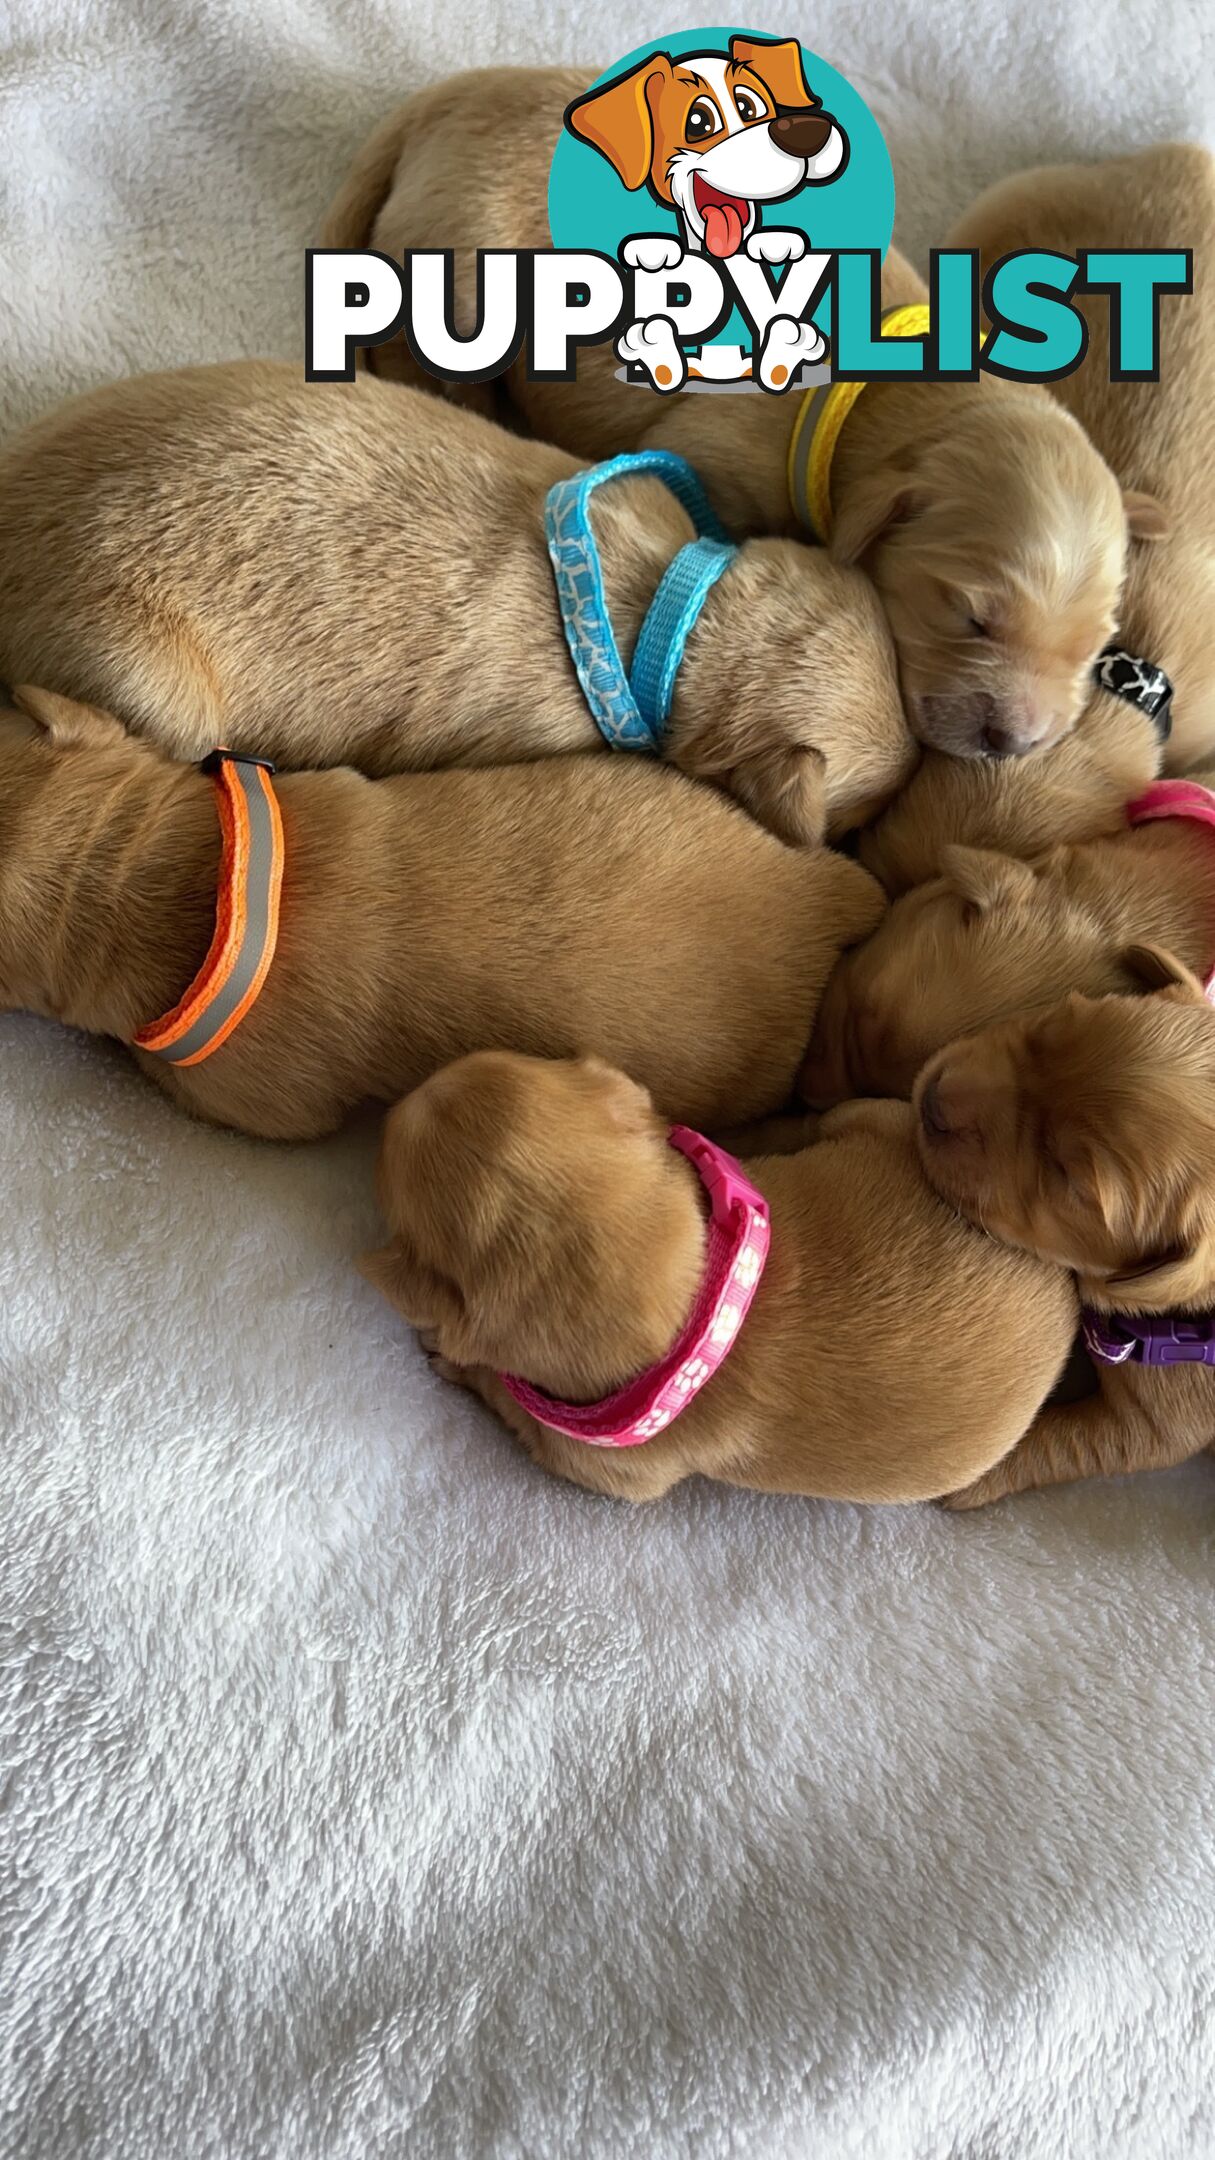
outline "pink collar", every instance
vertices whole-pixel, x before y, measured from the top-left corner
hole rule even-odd
[[[1128,823],[1133,826],[1159,819],[1180,817],[1215,827],[1215,793],[1198,782],[1181,778],[1156,781],[1146,791],[1127,806]],[[1209,1001],[1215,1002],[1215,963],[1205,978],[1204,987]]]
[[[667,1356],[606,1398],[592,1404],[563,1403],[515,1376],[501,1375],[503,1385],[538,1422],[569,1437],[599,1447],[631,1446],[651,1439],[677,1418],[726,1358],[742,1326],[764,1269],[771,1240],[768,1204],[731,1155],[685,1126],[674,1126],[667,1141],[692,1162],[712,1200],[705,1277],[690,1319]]]

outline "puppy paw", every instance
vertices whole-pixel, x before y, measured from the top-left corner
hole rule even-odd
[[[745,244],[745,252],[751,260],[776,264],[790,263],[800,260],[807,251],[807,239],[801,232],[793,229],[760,229],[751,234]]]
[[[671,323],[666,317],[656,317],[630,326],[616,342],[617,357],[628,366],[638,365],[647,373],[654,388],[665,394],[682,389],[687,373],[686,357],[677,343]]]
[[[968,1512],[981,1508],[1007,1496],[1011,1488],[1001,1475],[999,1465],[994,1470],[957,1492],[942,1497],[938,1504],[950,1512]]]
[[[621,259],[625,267],[650,272],[657,272],[675,268],[682,259],[683,250],[677,236],[661,235],[636,235],[625,242],[621,252]]]
[[[801,365],[821,359],[825,349],[825,340],[815,325],[784,316],[776,316],[766,332],[757,375],[763,389],[776,392],[784,391],[795,380]]]

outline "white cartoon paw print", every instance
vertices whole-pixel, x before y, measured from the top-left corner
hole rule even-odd
[[[640,1440],[647,1440],[653,1437],[671,1422],[672,1413],[669,1409],[657,1408],[639,1420],[635,1428],[635,1435]]]
[[[813,322],[805,323],[787,316],[776,316],[770,324],[762,348],[758,373],[761,384],[767,390],[782,392],[795,379],[802,364],[819,360],[825,351],[825,340]]]
[[[784,264],[798,261],[805,255],[807,248],[806,236],[794,229],[760,229],[751,234],[746,243],[746,253],[751,260],[773,264]]]
[[[694,1357],[687,1360],[676,1376],[675,1385],[685,1394],[693,1392],[702,1386],[709,1375],[710,1369],[708,1363],[702,1358]]]
[[[758,1253],[753,1247],[747,1246],[740,1255],[734,1273],[735,1284],[741,1289],[746,1290],[752,1288],[759,1279],[760,1262]]]
[[[623,363],[640,365],[647,373],[654,388],[664,394],[679,390],[686,379],[687,367],[686,358],[678,344],[669,318],[659,316],[631,325],[616,342],[616,354]]]
[[[711,1333],[711,1339],[715,1345],[727,1344],[732,1341],[738,1330],[741,1320],[741,1313],[738,1307],[728,1303],[722,1307],[714,1322]]]
[[[628,268],[650,272],[658,272],[675,268],[682,259],[683,251],[677,236],[660,234],[636,236],[626,240],[621,251],[622,262]]]

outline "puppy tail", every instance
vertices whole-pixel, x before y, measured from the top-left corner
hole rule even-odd
[[[318,230],[316,243],[319,247],[356,250],[368,247],[379,214],[388,198],[407,132],[409,108],[406,104],[389,115],[362,146]]]

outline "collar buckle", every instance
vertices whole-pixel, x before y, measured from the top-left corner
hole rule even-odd
[[[1112,1365],[1131,1363],[1159,1367],[1193,1363],[1215,1366],[1215,1312],[1186,1318],[1174,1315],[1140,1316],[1086,1312],[1083,1317],[1084,1338],[1089,1351],[1099,1362]]]

